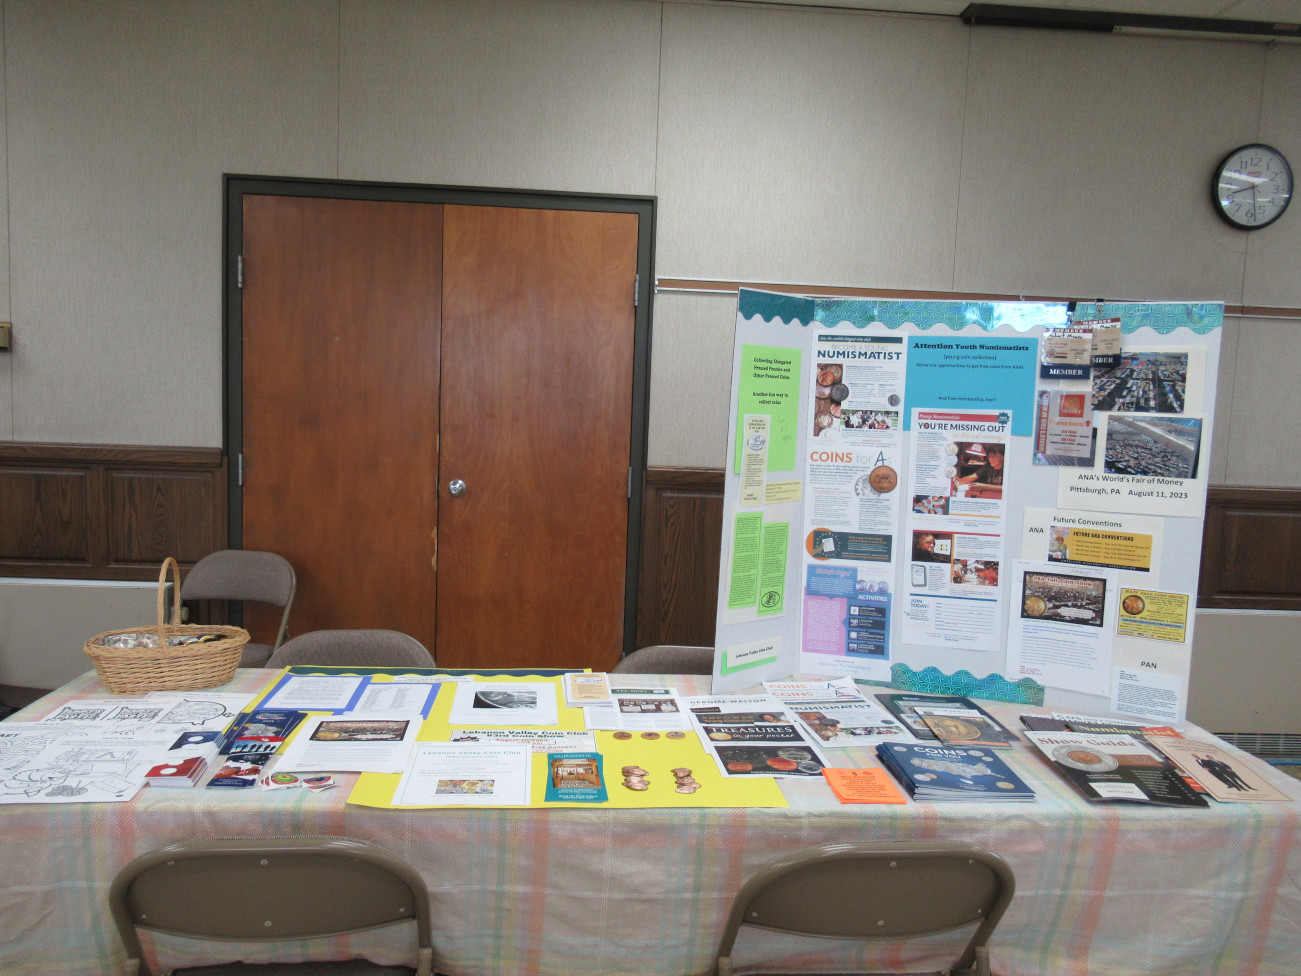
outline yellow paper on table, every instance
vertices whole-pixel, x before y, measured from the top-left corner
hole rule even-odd
[[[614,732],[600,731],[594,733],[603,762],[603,775],[609,799],[605,803],[544,802],[548,766],[546,753],[533,754],[530,807],[607,808],[696,807],[788,807],[787,800],[773,777],[724,777],[692,730],[671,739],[667,733],[623,733],[631,737],[617,740]],[[361,773],[347,801],[356,805],[396,809],[392,801],[402,774]],[[449,720],[453,694],[439,693],[417,737],[418,741],[449,741],[451,730]],[[558,696],[558,729],[579,731],[586,729],[582,709],[565,707],[560,679],[550,676],[484,676],[490,681],[548,681],[555,684]],[[624,766],[635,766],[645,770],[646,790],[633,790],[622,785]],[[678,793],[674,769],[688,769],[700,786],[694,793]],[[514,726],[511,730],[525,735],[529,728]]]
[[[894,783],[886,769],[874,768],[857,769],[828,767],[823,769],[823,775],[841,803],[905,804],[907,799]]]

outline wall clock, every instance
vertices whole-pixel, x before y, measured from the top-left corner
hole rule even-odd
[[[1217,166],[1212,178],[1211,193],[1216,211],[1229,225],[1246,230],[1257,230],[1275,222],[1287,208],[1292,194],[1293,178],[1290,166],[1281,152],[1265,144],[1248,144],[1233,150]]]

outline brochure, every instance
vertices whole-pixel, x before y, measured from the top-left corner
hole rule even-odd
[[[823,774],[840,803],[859,803],[904,804],[907,800],[884,769],[874,768],[857,769],[828,767],[823,770]]]
[[[548,776],[545,793],[545,802],[568,802],[605,803],[608,797],[603,775],[603,759],[599,752],[553,754],[548,756]]]
[[[1178,770],[1160,753],[1133,735],[1026,731],[1026,736],[1042,751],[1059,773],[1091,802],[1128,802],[1182,806],[1207,806],[1206,800],[1199,796],[1185,783]]]
[[[988,749],[951,747],[937,744],[892,742],[877,745],[877,754],[885,766],[914,798],[919,800],[1008,801],[1033,801],[1035,794],[1006,764],[996,753]]]
[[[259,708],[237,716],[224,736],[220,750],[220,755],[269,755],[277,751],[291,733],[305,717],[305,713],[296,710]]]
[[[762,684],[770,696],[785,703],[795,703],[803,701],[823,701],[835,699],[862,700],[863,693],[851,677],[842,677],[830,680],[766,681]]]
[[[607,674],[600,672],[573,672],[563,675],[562,680],[567,707],[579,707],[587,705],[611,705],[610,688]]]
[[[611,704],[606,706],[584,706],[584,719],[588,729],[615,731],[685,731],[691,728],[690,720],[675,690],[668,688],[613,687],[610,691]]]

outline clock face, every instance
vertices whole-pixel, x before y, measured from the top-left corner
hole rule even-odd
[[[1289,204],[1293,187],[1292,172],[1285,157],[1277,150],[1263,144],[1251,144],[1236,149],[1223,159],[1215,173],[1212,192],[1217,211],[1227,222],[1236,227],[1250,230],[1265,227],[1279,218]]]

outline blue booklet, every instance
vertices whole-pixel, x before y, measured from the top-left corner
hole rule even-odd
[[[896,742],[883,742],[877,746],[877,753],[883,764],[916,800],[1016,801],[1032,801],[1035,794],[994,750],[988,748],[952,747],[934,744],[915,744]]]

